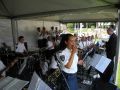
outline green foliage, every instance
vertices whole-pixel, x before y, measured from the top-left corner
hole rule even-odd
[[[67,23],[68,32],[73,33],[74,33],[74,23]]]
[[[91,28],[83,28],[82,27],[81,32],[85,33],[86,32],[91,32]]]
[[[116,82],[117,80],[117,85],[120,89],[120,62],[118,62],[117,73],[117,75],[116,80],[117,78]]]
[[[96,23],[88,23],[88,27],[91,28],[95,28],[96,27]]]
[[[70,29],[68,29],[69,34],[70,33],[74,33],[74,30]]]

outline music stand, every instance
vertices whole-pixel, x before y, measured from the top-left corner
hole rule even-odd
[[[93,57],[93,58],[90,63],[90,65],[100,72],[103,73],[104,73],[104,72],[110,63],[112,61],[104,56],[97,54],[96,53]]]
[[[29,86],[28,89],[29,90],[52,90],[42,79],[38,76],[36,72],[34,72]]]
[[[0,80],[0,90],[22,90],[24,86],[28,84],[29,82],[30,81],[19,80],[21,79],[13,78],[8,76]]]

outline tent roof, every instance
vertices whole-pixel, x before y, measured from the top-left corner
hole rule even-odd
[[[118,17],[117,12],[118,8],[115,6],[119,6],[120,5],[116,5],[120,3],[119,0],[0,0],[0,17],[3,18],[5,17],[9,18],[22,19],[26,19],[43,20],[51,20],[64,22],[75,21],[115,21]]]

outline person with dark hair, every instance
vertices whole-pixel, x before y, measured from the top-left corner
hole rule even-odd
[[[40,27],[37,27],[37,31],[40,32],[41,32],[41,31]]]
[[[75,43],[76,38],[71,34],[66,34],[62,36],[62,39],[60,43],[60,47],[59,47],[61,51],[61,53],[59,53],[60,59],[61,57],[62,70],[65,77],[67,81],[69,88],[69,90],[78,90],[77,75],[76,77],[77,69],[77,64],[81,64],[81,65],[83,64],[83,60],[79,60],[78,62],[78,58],[79,59],[77,55],[77,51],[76,42]]]
[[[113,32],[115,30],[115,26],[113,25],[108,26],[113,29]]]
[[[24,36],[19,36],[18,39],[18,43],[17,43],[15,52],[19,55],[22,56],[24,56],[25,53],[26,55],[27,51],[27,44],[28,43],[24,42]]]
[[[52,26],[50,31],[50,35],[53,37],[56,37],[56,32],[55,34],[54,26]]]
[[[40,48],[46,47],[47,43],[47,39],[48,35],[47,31],[45,27],[42,27],[42,29],[41,33],[39,37],[38,46]]]
[[[110,26],[107,30],[108,35],[110,35],[109,41],[107,42],[106,43],[106,51],[107,57],[113,61],[114,57],[116,53],[116,49],[117,41],[117,37],[115,33],[114,32],[114,26]]]
[[[26,52],[26,49],[24,43],[24,37],[23,36],[19,36],[18,38],[18,42],[16,50],[16,52],[22,53]]]
[[[109,81],[112,75],[114,66],[114,58],[116,54],[116,49],[117,41],[117,37],[115,33],[114,32],[114,27],[112,24],[107,30],[108,35],[110,35],[110,37],[108,41],[107,43],[106,41],[106,52],[107,58],[111,59],[111,61],[109,65],[103,74],[101,74],[101,78],[106,82],[110,82]]]

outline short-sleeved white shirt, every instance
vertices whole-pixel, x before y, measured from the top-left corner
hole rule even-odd
[[[76,73],[77,72],[77,68],[78,58],[77,53],[74,54],[74,57],[73,62],[70,68],[66,68],[65,65],[67,64],[71,54],[71,51],[67,48],[65,49],[60,53],[59,52],[60,58],[63,58],[61,59],[62,65],[62,67],[61,67],[64,72],[69,73]]]
[[[49,50],[54,49],[54,46],[52,41],[48,41],[47,43],[47,47]]]
[[[81,42],[79,42],[79,48],[82,49],[84,48],[84,44],[81,40]]]
[[[26,51],[26,49],[24,45],[24,43],[18,43],[16,51],[17,52],[24,53],[22,52]]]

